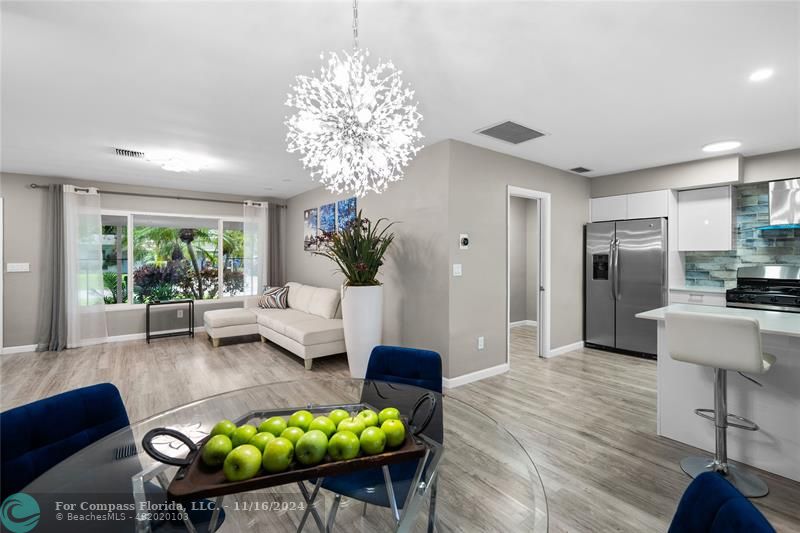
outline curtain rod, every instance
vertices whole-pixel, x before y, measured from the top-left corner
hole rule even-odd
[[[127,196],[154,198],[177,200],[183,200],[198,201],[230,204],[243,205],[244,201],[239,201],[212,199],[193,197],[159,195],[142,193],[135,193],[101,190],[97,190],[99,194],[103,194]],[[30,184],[30,188],[35,189],[48,189],[48,185],[34,184]],[[272,205],[282,208],[286,208],[286,205],[269,203]],[[76,187],[77,190],[89,190],[86,188]]]

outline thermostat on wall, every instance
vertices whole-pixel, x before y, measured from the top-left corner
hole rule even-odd
[[[459,248],[463,250],[469,249],[469,245],[470,243],[468,234],[460,234],[459,239]]]

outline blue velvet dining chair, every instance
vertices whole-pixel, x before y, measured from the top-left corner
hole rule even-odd
[[[754,505],[721,475],[715,472],[706,472],[695,478],[683,494],[669,529],[669,533],[775,533],[774,529]]]
[[[440,355],[434,351],[410,348],[387,346],[377,346],[372,351],[364,379],[410,385],[441,393],[442,389],[442,372]],[[364,502],[364,513],[368,504],[390,508],[391,504],[382,469],[377,468],[353,473],[325,478],[322,483],[322,487],[336,494],[328,524],[333,525],[341,495]],[[402,509],[419,462],[411,461],[388,466],[397,508]],[[432,495],[430,517],[431,524],[435,511],[435,482],[431,487]],[[435,438],[441,442],[442,436],[441,431],[433,431]]]
[[[0,489],[3,498],[22,489],[40,475],[63,460],[105,436],[129,425],[128,415],[118,390],[113,384],[104,383],[66,392],[0,413],[0,461],[3,473]]]
[[[0,501],[21,490],[45,472],[67,458],[106,436],[130,425],[128,415],[118,389],[112,383],[102,383],[62,393],[0,413],[0,494]],[[207,526],[211,518],[210,502],[203,500],[204,505],[189,509],[188,514],[194,526]],[[155,530],[186,531],[182,522],[153,524]],[[152,498],[163,498],[163,490],[149,482],[145,488]],[[224,510],[220,510],[218,524],[225,520]],[[205,529],[198,527],[198,532]]]

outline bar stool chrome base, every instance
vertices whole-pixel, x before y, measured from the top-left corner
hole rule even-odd
[[[681,467],[685,473],[694,478],[705,472],[710,472],[717,471],[723,476],[746,497],[751,498],[756,498],[766,496],[769,491],[767,484],[756,475],[740,468],[735,465],[728,463],[726,473],[720,471],[712,457],[688,457],[681,460]]]

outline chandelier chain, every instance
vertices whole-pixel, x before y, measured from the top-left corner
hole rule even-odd
[[[353,39],[354,43],[353,48],[355,50],[359,48],[358,23],[358,0],[353,0]]]

